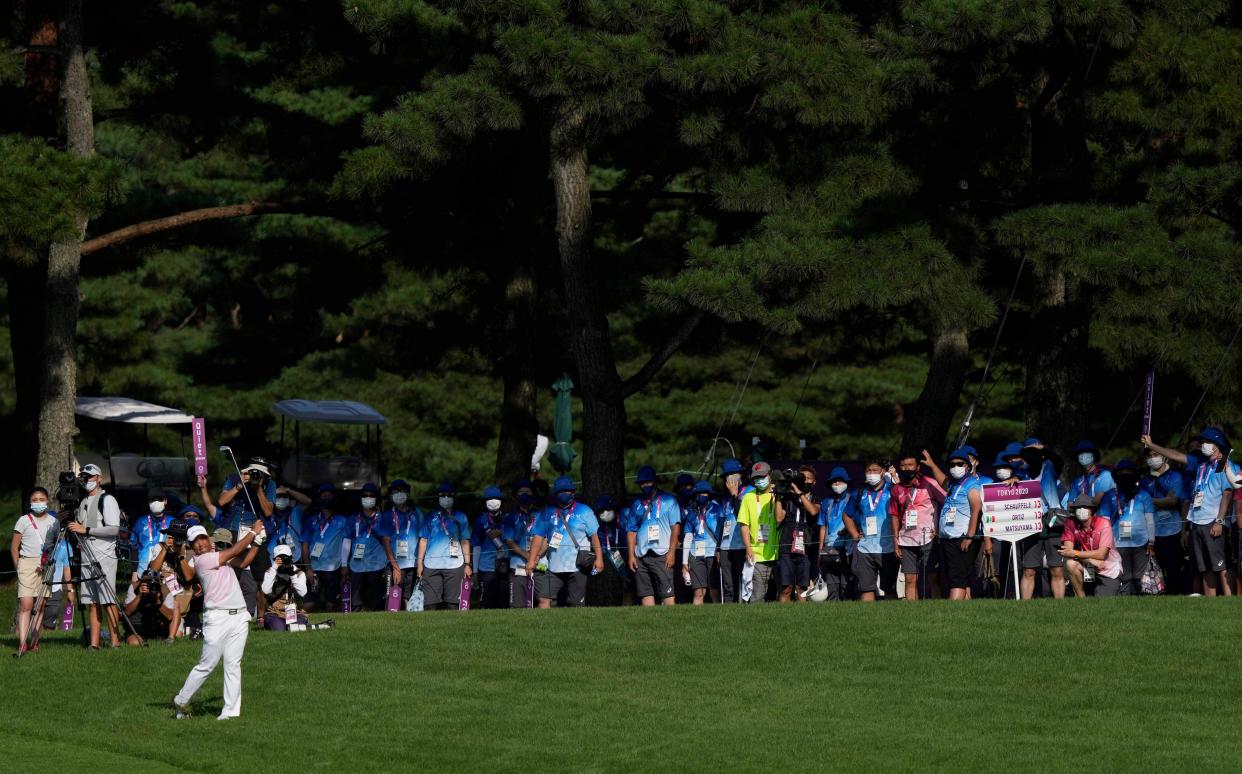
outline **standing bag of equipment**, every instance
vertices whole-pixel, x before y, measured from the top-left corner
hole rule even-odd
[[[1165,584],[1164,573],[1154,557],[1152,557],[1149,562],[1148,566],[1141,579],[1140,583],[1141,593],[1145,595],[1158,595],[1163,593],[1165,589]]]

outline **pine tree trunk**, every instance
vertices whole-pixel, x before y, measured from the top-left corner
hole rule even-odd
[[[538,428],[536,415],[538,390],[534,370],[535,357],[534,345],[536,285],[533,275],[526,267],[519,267],[512,276],[506,289],[506,314],[504,326],[504,352],[502,356],[503,392],[501,423],[494,480],[502,484],[511,484],[528,476]]]
[[[970,363],[969,343],[966,328],[951,327],[938,331],[934,340],[930,363],[922,391],[908,414],[903,434],[903,450],[917,453],[925,448],[935,456],[943,451],[952,420],[956,412]]]
[[[1030,332],[1026,386],[1026,430],[1049,446],[1064,453],[1084,434],[1087,426],[1088,372],[1087,364],[1088,312],[1084,307],[1069,298],[1064,272],[1053,271],[1037,277],[1040,307],[1033,318]]]
[[[48,286],[44,296],[45,312],[43,389],[40,397],[37,481],[49,488],[55,484],[57,472],[66,468],[76,431],[74,417],[76,394],[76,329],[78,320],[80,248],[87,224],[86,214],[77,214],[76,232],[71,239],[51,244],[48,255]],[[83,45],[82,0],[65,0],[61,20],[61,42],[64,65],[61,87],[61,105],[67,150],[74,155],[85,159],[94,153],[93,115],[90,86]]]
[[[581,468],[583,480],[582,495],[589,497],[607,493],[616,496],[623,494],[623,456],[627,422],[621,382],[617,372],[608,323],[601,302],[597,275],[592,266],[592,217],[584,113],[572,107],[557,118],[551,130],[551,169],[556,205],[556,230],[569,320],[571,349],[577,366],[577,382],[583,403],[582,431],[583,445]]]

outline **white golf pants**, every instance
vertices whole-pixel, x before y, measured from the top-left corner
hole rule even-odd
[[[224,683],[223,690],[224,705],[220,717],[235,717],[240,715],[241,695],[241,663],[249,629],[250,616],[244,608],[231,616],[227,610],[209,610],[204,613],[203,646],[199,661],[189,674],[175,700],[180,704],[188,704],[221,660],[223,660]]]

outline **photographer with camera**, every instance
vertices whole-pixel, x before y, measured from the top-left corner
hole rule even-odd
[[[18,626],[18,656],[25,651],[31,627],[41,626],[43,622],[31,620],[38,599],[49,596],[50,590],[43,582],[44,561],[52,561],[51,557],[44,558],[44,550],[51,550],[48,546],[49,536],[53,534],[57,523],[56,514],[48,510],[49,502],[48,492],[41,487],[34,487],[28,497],[29,509],[15,524],[10,549],[18,580],[17,593],[19,608],[17,616]]]
[[[143,568],[149,566],[159,552],[164,539],[164,530],[173,519],[172,515],[166,513],[168,498],[164,489],[152,488],[147,492],[148,512],[132,523],[130,534],[130,545],[134,552],[136,567]]]
[[[180,560],[182,575],[190,579],[198,578],[202,584],[205,605],[203,647],[199,662],[191,671],[179,693],[173,697],[172,704],[177,720],[190,716],[188,704],[220,661],[224,661],[224,706],[218,718],[222,720],[240,716],[241,694],[241,663],[247,638],[250,619],[236,574],[230,566],[231,561],[251,548],[252,542],[264,538],[264,528],[261,521],[256,524],[257,532],[247,532],[235,544],[218,551],[202,526],[194,526],[188,532],[188,540],[194,554],[193,558]]]
[[[271,465],[263,457],[253,457],[242,470],[240,481],[235,473],[229,474],[217,499],[218,510],[215,515],[217,526],[228,529],[237,538],[243,525],[251,527],[258,517],[267,518],[273,513],[277,487],[272,478]],[[200,486],[205,486],[205,480],[200,480]]]
[[[163,610],[161,596],[161,588],[158,575],[154,570],[146,569],[141,574],[133,573],[123,605],[124,611],[128,620],[126,642],[132,646],[140,646],[147,640],[165,639],[166,642],[171,642],[165,637],[168,633],[164,628],[168,621]]]
[[[803,465],[797,470],[783,470],[777,485],[777,493],[786,518],[780,523],[780,542],[778,552],[778,568],[781,586],[779,601],[784,603],[795,599],[800,602],[806,602],[804,592],[810,584],[811,564],[807,554],[807,544],[812,542],[811,529],[816,522],[821,509],[819,496],[813,492],[816,481],[816,471],[811,465]]]
[[[80,503],[76,520],[69,523],[66,528],[80,541],[88,546],[97,563],[98,567],[83,567],[79,599],[82,605],[90,605],[90,649],[100,649],[101,616],[107,617],[112,648],[122,647],[119,637],[119,618],[116,602],[116,577],[118,557],[116,545],[121,525],[121,512],[115,497],[102,490],[102,471],[97,465],[89,464],[82,468],[79,478],[86,495]]]
[[[189,523],[179,518],[168,525],[164,540],[148,568],[156,574],[162,600],[161,613],[168,622],[166,642],[171,644],[174,640],[182,636],[181,627],[182,619],[188,614],[193,594],[190,582],[180,571],[182,560],[186,558]]]
[[[307,574],[311,588],[307,608],[318,605],[325,609],[335,605],[339,608],[342,579],[348,575],[348,562],[351,542],[350,525],[346,518],[336,513],[336,489],[332,483],[324,482],[318,490],[314,516],[307,521],[302,538],[302,554],[311,558]]]
[[[264,629],[275,631],[287,631],[290,625],[295,624],[307,625],[308,621],[304,611],[299,609],[299,604],[307,592],[306,574],[295,566],[290,547],[285,544],[276,544],[274,551],[273,565],[265,572],[261,588],[268,601],[268,608],[263,620]]]

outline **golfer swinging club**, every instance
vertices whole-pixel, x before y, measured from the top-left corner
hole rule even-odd
[[[192,526],[186,535],[195,555],[192,560],[181,559],[181,571],[188,582],[198,575],[203,585],[204,613],[203,646],[199,662],[190,672],[181,690],[172,700],[176,718],[181,719],[190,716],[189,702],[223,657],[224,664],[224,705],[218,720],[240,717],[241,689],[241,662],[248,634],[250,617],[234,571],[229,562],[248,548],[251,542],[263,543],[263,522],[256,520],[257,533],[248,531],[233,545],[217,552],[203,526]]]

